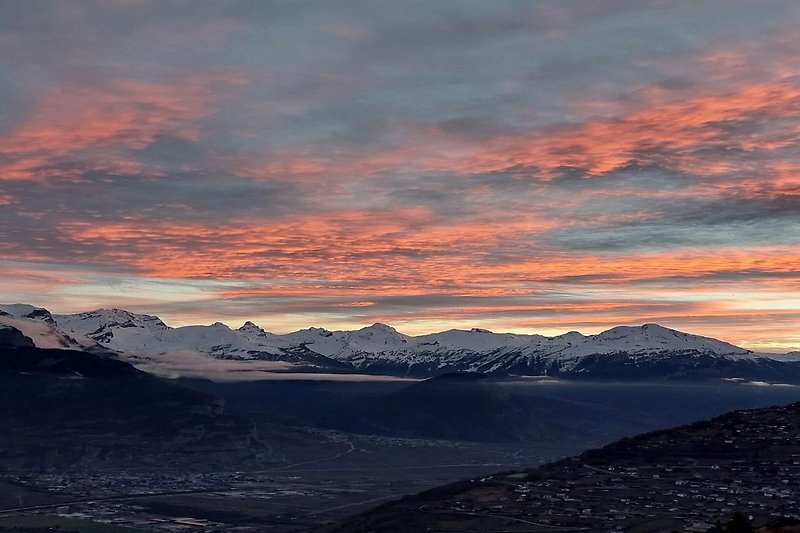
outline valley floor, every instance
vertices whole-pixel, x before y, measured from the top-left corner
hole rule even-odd
[[[283,532],[316,527],[389,501],[458,479],[540,463],[562,455],[564,450],[527,448],[519,445],[499,444],[490,445],[473,443],[377,437],[316,430],[298,431],[306,443],[287,459],[289,463],[259,471],[237,471],[188,474],[166,470],[150,470],[100,473],[6,474],[0,492],[5,495],[0,515],[57,513],[68,517],[94,520],[151,531],[196,531],[199,524],[228,528],[235,526],[243,530]],[[319,438],[320,447],[307,447],[312,437]],[[196,526],[181,520],[186,517],[196,519]]]

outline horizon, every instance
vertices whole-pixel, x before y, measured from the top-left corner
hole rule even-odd
[[[800,3],[788,0],[715,0],[671,5],[658,0],[564,3],[559,0],[476,2],[342,2],[67,0],[46,5],[22,0],[0,2],[0,90],[5,104],[0,111],[0,293],[3,300],[44,302],[68,313],[112,306],[156,315],[173,324],[256,322],[281,333],[316,326],[342,331],[380,322],[415,334],[473,328],[553,336],[567,331],[600,332],[621,324],[665,324],[761,352],[800,351],[800,31]]]
[[[178,323],[167,320],[160,316],[144,311],[135,311],[119,307],[98,308],[73,312],[59,312],[44,306],[20,302],[13,303],[0,303],[0,309],[5,306],[23,305],[46,310],[54,315],[69,315],[102,311],[119,310],[141,315],[157,316],[168,328],[178,328],[196,326],[208,327],[218,323],[234,331],[250,322],[268,333],[279,335],[285,335],[300,331],[314,328],[334,332],[352,332],[380,325],[387,326],[404,336],[416,337],[453,331],[464,331],[479,330],[498,335],[514,335],[527,336],[540,335],[548,338],[552,338],[572,333],[579,333],[585,337],[601,334],[611,329],[618,327],[641,328],[645,326],[656,326],[686,334],[714,339],[758,353],[763,353],[781,355],[800,350],[790,347],[782,351],[755,350],[745,345],[740,345],[725,339],[715,337],[698,332],[688,331],[662,324],[649,322],[619,324],[594,331],[581,331],[577,330],[561,331],[498,331],[478,326],[455,328],[450,328],[442,330],[425,330],[409,332],[401,329],[390,323],[376,322],[364,325],[356,325],[348,329],[332,328],[314,324],[290,330],[280,330],[272,329],[257,320],[245,319],[240,321],[240,326],[220,320],[211,320],[200,323]]]

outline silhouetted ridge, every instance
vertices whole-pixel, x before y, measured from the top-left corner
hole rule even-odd
[[[137,378],[156,379],[149,375],[136,369],[128,363],[110,358],[73,350],[41,349],[30,346],[6,347],[0,350],[0,372],[9,373],[31,373],[61,375],[77,375],[96,378]]]
[[[0,325],[0,347],[34,347],[34,344],[32,340],[17,329],[9,326],[4,326]]]

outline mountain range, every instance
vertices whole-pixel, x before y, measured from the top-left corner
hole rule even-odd
[[[418,336],[404,335],[388,325],[378,323],[355,331],[330,331],[320,328],[311,328],[281,335],[268,332],[249,321],[236,330],[218,322],[207,326],[168,327],[159,317],[117,309],[102,309],[76,314],[53,314],[45,309],[23,304],[0,305],[0,325],[18,330],[41,348],[66,348],[114,354],[152,373],[176,376],[199,376],[207,366],[240,375],[247,373],[328,372],[427,377],[458,371],[467,371],[501,375],[541,375],[575,378],[630,379],[706,379],[729,378],[800,383],[800,363],[792,357],[756,353],[716,339],[685,333],[655,324],[615,327],[595,335],[584,335],[575,331],[556,336],[497,333],[482,329],[453,330]]]

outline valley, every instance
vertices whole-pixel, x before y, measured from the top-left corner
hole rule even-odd
[[[293,346],[292,356],[230,351],[244,337],[220,325],[172,330],[155,318],[115,311],[107,323],[108,313],[91,313],[67,319],[40,309],[8,307],[0,333],[0,529],[3,517],[57,517],[143,531],[299,531],[323,528],[371,528],[372,510],[464,479],[481,480],[480,487],[501,486],[490,507],[424,503],[399,520],[443,520],[443,529],[467,527],[473,517],[483,527],[560,529],[587,526],[567,519],[585,512],[614,524],[618,517],[601,497],[623,490],[612,468],[586,461],[564,473],[547,474],[551,485],[536,486],[497,476],[497,472],[528,472],[537,465],[571,465],[569,458],[631,436],[694,423],[735,410],[789,404],[800,400],[800,386],[791,383],[794,364],[748,353],[730,345],[654,327],[618,328],[602,336],[568,338],[586,350],[572,368],[586,371],[533,376],[502,372],[453,372],[450,364],[427,367],[434,377],[415,376],[407,367],[379,368],[393,376],[375,373],[325,349],[310,355],[307,343]],[[655,498],[656,493],[676,496],[668,484],[684,480],[685,465],[650,466],[625,459],[648,484],[634,492],[653,496],[655,502],[626,516],[645,517],[661,503],[700,520],[694,507]],[[311,332],[370,352],[378,358],[418,357],[418,351],[379,351],[397,332],[374,327],[337,336]],[[494,334],[477,331],[449,332],[445,338],[477,340],[468,359],[488,361],[497,355]],[[552,507],[530,508],[528,495],[553,489]],[[110,339],[135,338],[141,350],[112,351]],[[90,319],[98,334],[83,336],[64,324]],[[509,507],[508,489],[526,504],[525,512]],[[705,507],[724,513],[737,508],[731,502],[714,508],[704,499]],[[576,479],[585,470],[597,474],[583,487]],[[189,373],[172,363],[188,360],[194,363]],[[572,489],[586,501],[573,509]],[[165,342],[174,343],[174,351],[161,352]],[[708,484],[723,483],[710,471]],[[588,348],[602,339],[606,347]],[[252,363],[268,365],[253,371]]]
[[[184,381],[179,384],[225,400],[224,415],[251,420],[258,440],[271,454],[260,466],[210,450],[200,455],[192,454],[193,465],[158,460],[164,447],[154,442],[154,448],[96,469],[84,462],[42,463],[41,469],[7,467],[3,472],[6,513],[60,514],[151,531],[193,530],[193,526],[176,524],[175,520],[190,517],[209,529],[238,527],[245,531],[294,531],[322,527],[381,504],[461,479],[487,477],[499,472],[515,471],[573,455],[629,435],[693,421],[735,408],[787,403],[800,397],[795,387],[759,387],[734,383],[706,384],[669,384],[508,381],[444,376],[428,382],[421,392],[418,385],[392,381],[373,383],[279,381],[242,384]],[[519,419],[479,416],[471,411],[469,398],[488,399],[497,407],[509,401],[524,411],[537,413],[536,431],[526,428],[519,434]],[[423,412],[424,406],[410,402],[418,395],[432,405],[449,405],[431,420],[421,416],[416,426],[398,417],[398,424],[374,425],[386,409],[397,410],[392,400],[401,392],[410,412]],[[472,440],[432,437],[432,426],[454,431],[480,423],[483,417],[493,430],[470,434]],[[363,416],[342,420],[334,415],[367,404],[372,407],[362,411]],[[109,442],[124,449],[125,435],[109,435]],[[22,493],[22,506],[13,494]],[[497,433],[501,419],[505,432]],[[455,394],[462,402],[451,402]]]

